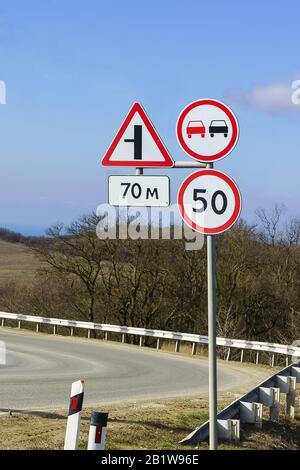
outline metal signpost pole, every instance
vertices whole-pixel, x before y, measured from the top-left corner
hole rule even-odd
[[[207,235],[207,266],[208,288],[208,342],[209,364],[209,444],[210,450],[217,450],[218,445],[217,428],[217,372],[216,349],[216,240],[214,235]]]
[[[217,450],[218,445],[217,424],[217,369],[216,346],[216,296],[216,242],[215,235],[207,235],[207,277],[208,299],[208,343],[209,365],[209,446],[210,450]],[[208,165],[209,168],[213,168],[213,163]]]

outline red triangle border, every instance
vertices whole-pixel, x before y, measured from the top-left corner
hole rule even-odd
[[[139,103],[134,103],[120,128],[108,149],[105,154],[102,160],[102,166],[115,166],[148,167],[174,167],[174,162],[168,151],[164,145],[162,141],[154,127],[143,108]],[[138,162],[130,161],[110,161],[110,158],[125,132],[135,113],[139,114],[142,120],[152,137],[159,150],[163,156],[165,160],[161,162],[149,161]]]

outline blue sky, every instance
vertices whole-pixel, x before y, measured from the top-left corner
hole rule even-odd
[[[8,103],[0,106],[0,150],[1,172],[0,199],[0,225],[30,233],[40,233],[48,226],[58,221],[68,222],[80,215],[94,210],[100,202],[107,202],[107,175],[116,173],[116,169],[102,168],[98,163],[134,100],[142,103],[175,160],[189,159],[176,143],[175,124],[181,109],[190,102],[203,97],[224,100],[236,113],[240,126],[240,140],[234,151],[215,166],[225,171],[237,181],[243,195],[243,216],[252,222],[255,209],[262,206],[268,208],[276,202],[286,204],[290,216],[299,214],[299,145],[300,105],[291,105],[292,81],[300,78],[299,49],[299,29],[300,4],[296,1],[289,2],[289,7],[276,5],[271,1],[246,3],[231,0],[210,2],[169,0],[145,2],[131,0],[110,2],[98,0],[0,0],[0,79],[6,82]],[[188,172],[184,170],[170,170],[173,200],[179,185]]]

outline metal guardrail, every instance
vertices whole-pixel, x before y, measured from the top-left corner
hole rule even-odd
[[[55,335],[57,326],[63,326],[71,329],[71,335],[73,335],[74,328],[87,329],[89,338],[91,330],[102,331],[106,333],[118,333],[122,335],[123,342],[126,334],[140,336],[140,346],[144,337],[151,337],[157,339],[157,348],[159,348],[159,344],[160,339],[167,339],[176,341],[175,351],[179,351],[181,341],[192,343],[192,354],[195,354],[197,344],[208,344],[208,336],[187,333],[175,332],[123,326],[68,320],[12,313],[4,312],[0,312],[0,317],[2,320],[2,326],[4,326],[5,319],[14,320],[18,321],[20,326],[22,321],[36,323],[37,327],[36,330],[39,331],[39,325],[45,324],[48,325],[53,325]],[[266,352],[274,354],[279,354],[289,356],[300,357],[300,347],[292,345],[284,345],[276,343],[270,343],[255,341],[251,341],[218,337],[217,340],[217,346],[222,346],[228,348],[227,360],[229,357],[231,348],[241,349],[241,362],[243,359],[243,350],[251,350],[257,352],[257,361],[259,352]]]
[[[278,387],[278,378],[284,376],[284,377],[295,376],[297,377],[296,383],[299,383],[300,378],[299,374],[300,360],[297,361],[277,372],[242,396],[218,413],[217,418],[219,420],[225,420],[240,419],[241,411],[240,402],[253,403],[261,403],[260,392],[260,388],[265,388],[269,389]],[[209,436],[209,421],[207,421],[197,428],[181,441],[182,444],[191,445],[195,445],[202,441],[207,440]],[[297,370],[296,374],[292,373]]]
[[[267,395],[272,397],[271,404],[269,398],[265,399],[277,421],[279,414],[279,393],[286,393],[290,416],[293,415],[294,403],[293,386],[295,391],[295,383],[300,383],[300,360],[297,361],[276,373],[222,410],[217,416],[218,424],[218,433],[221,438],[226,435],[225,439],[239,438],[240,422],[256,422],[257,416],[262,424],[262,409],[263,403],[261,399],[260,391]],[[157,349],[162,339],[176,340],[175,351],[179,351],[180,341],[192,343],[192,354],[196,354],[196,344],[208,344],[208,336],[185,333],[131,327],[60,319],[4,312],[0,312],[1,325],[5,327],[5,319],[17,321],[20,329],[22,321],[35,323],[37,333],[41,324],[53,325],[53,331],[55,335],[57,326],[69,327],[73,336],[74,328],[87,329],[89,338],[91,330],[104,331],[106,340],[108,332],[121,334],[124,343],[126,334],[140,336],[140,346],[142,346],[144,337],[157,338]],[[230,348],[241,349],[241,362],[244,350],[256,351],[256,362],[258,362],[258,356],[260,352],[272,353],[272,365],[274,365],[274,354],[286,355],[288,364],[289,356],[300,357],[300,347],[296,345],[284,345],[276,343],[271,343],[223,338],[218,337],[216,345],[228,348],[227,360],[229,358]],[[188,435],[181,443],[191,445],[197,444],[209,438],[209,420]],[[288,384],[280,385],[281,380],[290,381]],[[290,384],[293,375],[294,382]],[[245,408],[248,415],[245,415]]]

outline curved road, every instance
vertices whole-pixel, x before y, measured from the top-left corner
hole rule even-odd
[[[85,402],[90,404],[176,396],[208,392],[208,372],[207,361],[173,354],[101,341],[61,337],[2,330],[0,334],[0,339],[6,343],[7,355],[7,364],[0,366],[0,411],[7,410],[36,409],[68,405],[71,382],[80,379],[85,379]],[[249,382],[249,371],[226,366],[219,369],[219,389],[229,388]]]

